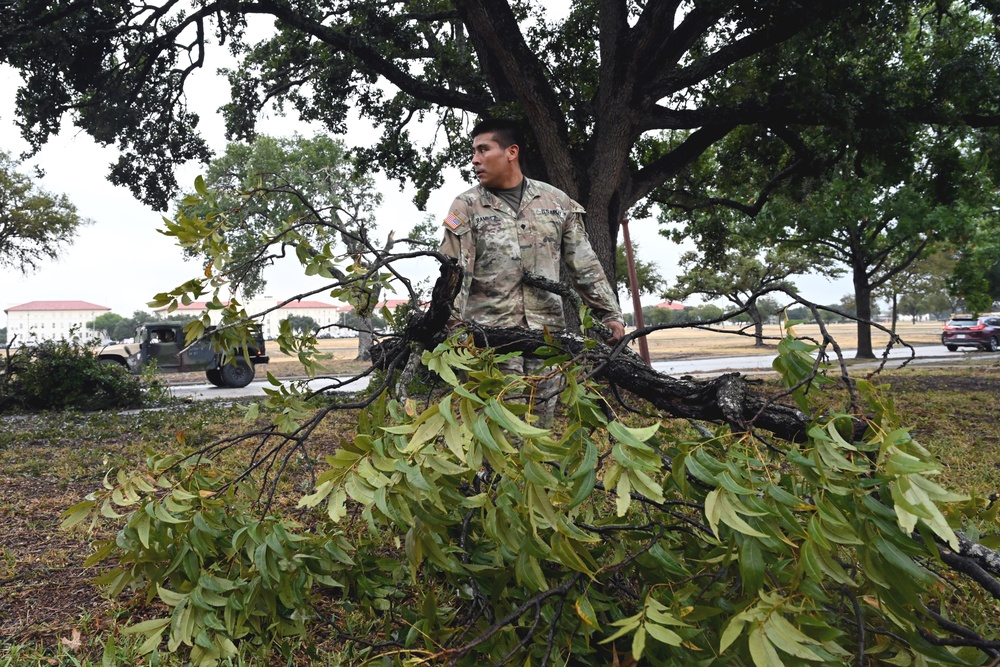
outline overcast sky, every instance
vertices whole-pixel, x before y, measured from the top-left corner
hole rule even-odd
[[[137,310],[150,310],[146,304],[156,293],[168,290],[200,274],[197,264],[185,260],[170,238],[157,233],[163,215],[138,202],[126,189],[111,185],[106,179],[110,164],[118,157],[115,148],[100,146],[66,119],[61,133],[47,144],[40,153],[21,165],[26,174],[36,165],[46,173],[39,184],[51,193],[66,194],[82,216],[94,222],[81,229],[74,244],[64,249],[57,260],[43,263],[37,272],[25,276],[16,271],[0,269],[0,307],[4,308],[36,300],[82,300],[110,308],[114,312],[126,316]],[[412,204],[412,191],[399,192],[399,184],[380,179],[384,200],[378,216],[378,236],[385,236],[391,229],[399,239],[428,213],[442,220],[454,196],[468,187],[456,171],[447,175],[445,185],[431,197],[426,214]],[[187,93],[189,102],[201,116],[200,128],[213,151],[220,152],[225,148],[224,123],[216,110],[227,100],[228,84],[213,72],[225,64],[219,60],[197,75]],[[682,249],[660,236],[654,220],[634,220],[630,225],[632,241],[639,246],[639,259],[656,263],[662,275],[669,279],[676,275],[675,264]],[[13,123],[15,94],[20,81],[15,71],[0,64],[0,149],[16,156],[27,148]],[[323,286],[317,279],[306,277],[291,263],[267,271],[267,295],[282,299]],[[804,296],[822,303],[834,303],[851,290],[844,279],[833,283],[821,277],[804,277],[796,281]],[[318,128],[273,115],[261,117],[258,131],[275,136],[312,135]],[[378,134],[359,120],[353,124],[345,143],[360,146]],[[203,167],[190,163],[178,173],[178,183],[188,188]],[[436,272],[433,262],[409,267],[414,284]],[[661,301],[658,296],[643,297],[643,306]],[[624,309],[631,309],[626,294],[622,295]],[[333,301],[321,293],[314,298]]]

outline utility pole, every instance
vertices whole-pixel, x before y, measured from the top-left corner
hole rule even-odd
[[[633,304],[634,321],[637,329],[645,328],[639,296],[639,286],[628,225],[628,217],[622,219],[622,226],[626,255],[630,288]],[[640,356],[649,367],[651,363],[646,337],[642,336],[638,338]]]

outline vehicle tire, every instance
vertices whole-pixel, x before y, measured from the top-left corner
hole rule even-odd
[[[946,345],[947,350],[953,352],[957,351],[957,346],[953,345]]]
[[[99,363],[102,364],[117,365],[127,369],[127,365],[124,361],[117,358],[111,357],[103,357],[99,359]]]
[[[246,386],[254,379],[255,373],[255,369],[242,360],[236,360],[225,365],[219,369],[220,376],[226,386],[233,388],[241,388]]]
[[[996,336],[992,336],[989,340],[984,346],[984,351],[993,352],[1000,350],[1000,341]]]
[[[226,385],[222,377],[221,373],[219,369],[209,369],[205,372],[207,378],[209,382],[215,386],[220,387],[225,387]]]

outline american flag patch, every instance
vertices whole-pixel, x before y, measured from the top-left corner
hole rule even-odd
[[[447,227],[453,231],[457,229],[463,225],[464,221],[458,217],[455,213],[452,212],[445,218],[444,223]]]

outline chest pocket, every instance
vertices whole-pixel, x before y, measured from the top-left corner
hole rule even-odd
[[[521,218],[516,223],[521,255],[525,268],[549,277],[558,276],[562,241],[562,233],[565,211],[555,210],[530,211],[530,209],[523,213]]]

